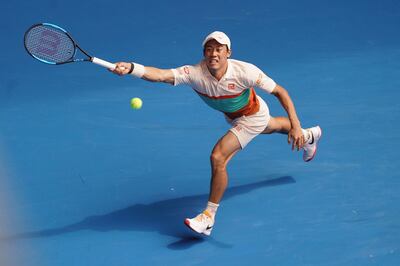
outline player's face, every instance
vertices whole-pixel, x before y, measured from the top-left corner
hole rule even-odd
[[[213,71],[217,71],[217,70],[225,68],[227,65],[227,60],[230,56],[232,51],[228,50],[227,45],[223,45],[219,43],[215,40],[210,40],[205,44],[204,49],[204,57],[208,68]]]

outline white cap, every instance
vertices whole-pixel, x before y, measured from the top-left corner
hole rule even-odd
[[[217,41],[218,43],[222,44],[227,45],[227,46],[230,51],[231,47],[231,42],[228,36],[224,33],[220,31],[215,31],[211,33],[204,39],[204,40],[202,44],[204,48],[204,46],[208,41],[213,39]]]

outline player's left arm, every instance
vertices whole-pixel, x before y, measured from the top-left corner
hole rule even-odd
[[[288,118],[291,124],[291,128],[288,134],[288,143],[292,142],[292,150],[296,146],[298,150],[304,146],[304,135],[303,135],[300,122],[298,118],[294,104],[286,89],[281,86],[277,84],[271,93],[278,99],[282,106],[288,114]]]
[[[292,149],[297,148],[297,151],[304,146],[304,138],[300,122],[297,115],[295,107],[292,100],[287,91],[283,87],[279,85],[256,66],[249,64],[248,69],[247,75],[249,78],[249,82],[250,86],[255,86],[270,94],[272,94],[277,97],[282,106],[285,110],[288,115],[288,118],[291,124],[291,128],[288,133],[288,143],[292,143]]]

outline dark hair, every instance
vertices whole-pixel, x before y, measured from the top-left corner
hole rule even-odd
[[[206,43],[203,48],[203,55],[205,52],[206,47],[205,47],[207,43]],[[229,45],[224,44],[225,47],[226,45],[227,51],[230,51],[229,47],[227,46]]]

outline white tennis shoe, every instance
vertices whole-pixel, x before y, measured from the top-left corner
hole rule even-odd
[[[308,142],[304,147],[303,158],[304,161],[307,162],[311,161],[315,156],[317,151],[317,146],[322,134],[322,131],[320,127],[319,126],[315,126],[317,127],[313,127],[308,129],[306,129],[310,132],[311,136],[310,140]]]
[[[207,210],[206,210],[201,213],[195,217],[191,219],[187,218],[184,222],[186,226],[187,226],[192,230],[198,233],[203,234],[209,236],[211,233],[214,224],[214,220],[211,215]]]

